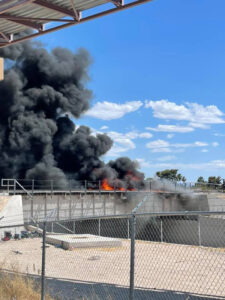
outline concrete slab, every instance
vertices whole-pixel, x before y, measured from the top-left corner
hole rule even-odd
[[[87,234],[67,234],[65,235],[48,235],[46,238],[46,242],[50,244],[61,246],[62,248],[66,250],[76,248],[106,248],[111,247],[109,248],[121,247],[123,242],[119,239],[105,237]]]
[[[24,220],[22,202],[22,196],[18,195],[10,196],[4,195],[0,195],[0,238],[3,238],[4,236],[5,231],[11,231],[12,234],[18,233],[22,230],[24,230],[23,223],[24,225]]]

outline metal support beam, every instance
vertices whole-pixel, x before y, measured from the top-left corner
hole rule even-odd
[[[122,6],[118,6],[114,8],[82,18],[81,18],[79,22],[76,21],[71,23],[67,22],[67,23],[62,25],[53,27],[42,31],[42,30],[37,29],[40,31],[38,33],[34,33],[21,38],[15,39],[11,42],[0,42],[0,48],[2,48],[12,44],[20,43],[20,42],[24,41],[49,33],[64,29],[73,25],[76,25],[96,19],[107,15],[133,7],[149,2],[154,1],[152,0],[138,0],[133,2],[126,4]],[[51,3],[48,3],[42,0],[31,1],[27,1],[23,0],[25,1],[20,1],[20,3],[26,3],[24,4],[31,3],[31,2],[44,7],[57,11],[55,6],[51,5]],[[62,14],[65,15],[69,16],[75,19],[76,19],[76,17],[73,10],[66,10],[65,12],[65,9],[57,6]],[[3,8],[1,12],[1,4],[0,7],[0,14],[5,12],[6,10],[4,9]],[[10,8],[14,8],[14,6]],[[28,24],[25,25],[28,26]]]
[[[72,17],[72,18],[76,19],[76,15],[75,15],[73,10],[70,10],[65,8],[43,0],[35,0],[33,3],[35,4],[49,9],[63,14],[63,15]]]
[[[75,20],[79,22],[81,18],[81,12],[78,11],[75,6],[74,1],[75,0],[70,0],[72,8],[73,8],[73,11],[75,16]]]
[[[8,14],[0,14],[0,19],[7,19],[9,21],[20,24],[24,25],[33,29],[35,29],[39,31],[43,31],[43,24],[39,24],[31,21],[30,22],[31,18],[26,18],[15,16]]]
[[[75,20],[69,19],[65,19],[47,18],[40,18],[28,17],[16,16],[8,14],[0,14],[0,19],[5,19],[15,21],[22,21],[39,22],[60,22],[65,23],[75,23]]]
[[[4,33],[5,32],[0,32],[0,36],[5,40],[8,42],[11,42],[13,38],[13,35],[9,35]]]

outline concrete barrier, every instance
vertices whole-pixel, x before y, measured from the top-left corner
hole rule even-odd
[[[18,195],[13,196],[5,195],[0,195],[0,238],[3,238],[6,231],[10,231],[12,234],[19,233],[21,233],[19,232],[25,228],[23,226],[24,222],[23,210],[22,201],[22,196]]]

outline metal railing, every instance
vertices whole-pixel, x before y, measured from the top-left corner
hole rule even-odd
[[[118,180],[111,180],[108,186],[105,186],[103,180],[95,181],[84,180],[80,181],[71,178],[65,181],[63,178],[56,180],[13,179],[1,179],[1,190],[11,194],[21,193],[25,193],[33,195],[35,193],[56,193],[65,192],[69,193],[78,192],[105,192],[103,191],[112,192],[137,192],[141,191],[162,192],[184,192],[192,190],[196,192],[225,192],[225,184],[204,183],[192,182],[180,182],[156,179],[141,181],[124,182],[124,186],[122,187],[118,184]]]

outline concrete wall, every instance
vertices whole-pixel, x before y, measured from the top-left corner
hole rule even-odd
[[[74,219],[78,217],[87,216],[91,216],[108,215],[125,213],[130,212],[130,205],[124,203],[123,199],[123,195],[119,193],[114,194],[104,193],[88,193],[90,194],[81,193],[71,194],[66,193],[62,194],[38,194],[34,195],[33,200],[27,196],[23,196],[23,208],[25,220],[29,222],[30,216],[40,221],[44,219],[52,210],[55,210],[55,215],[49,220],[59,220]]]
[[[55,214],[52,218],[52,220],[59,220],[74,219],[78,217],[86,216],[114,215],[130,213],[143,198],[147,196],[147,200],[139,211],[140,212],[154,212],[171,211],[194,210],[207,210],[209,209],[207,197],[205,194],[199,194],[195,195],[191,194],[163,193],[158,194],[141,192],[97,192],[81,193],[65,193],[51,194],[49,193],[35,194],[32,200],[29,196],[23,195],[23,208],[25,221],[29,221],[31,217],[32,217],[40,221],[44,219],[51,211],[55,209]]]
[[[20,225],[24,224],[23,210],[22,201],[22,196],[18,195],[12,196],[0,195],[0,238],[4,237],[4,232],[6,231],[10,231],[13,233],[11,234],[19,233],[24,228],[23,226],[19,226],[12,228],[10,226]],[[1,227],[5,227],[6,228],[1,228]],[[9,226],[8,228],[6,227]]]
[[[136,240],[142,240],[189,245],[225,248],[225,219],[220,216],[201,216],[198,220],[198,216],[188,217],[185,216],[181,217],[166,217],[158,218],[146,216],[142,217],[137,217],[136,222]],[[67,228],[77,234],[91,234],[105,236],[105,237],[122,238],[126,239],[130,237],[130,224],[129,219],[123,218],[111,219],[101,220],[97,219],[74,221],[68,221],[57,223],[48,223],[46,231],[58,233],[68,233]],[[60,226],[61,223],[64,227]]]

